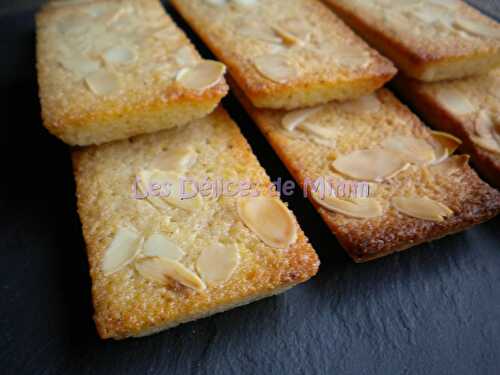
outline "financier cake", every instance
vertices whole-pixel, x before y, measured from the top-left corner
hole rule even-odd
[[[500,25],[495,21],[485,16],[461,0],[325,0],[340,17],[368,42],[395,63],[402,72],[416,79],[429,82],[458,78],[485,73],[494,68],[500,66]]]
[[[279,293],[310,278],[317,272],[319,260],[292,213],[270,190],[270,181],[237,128],[222,108],[213,113],[184,127],[74,151],[73,160],[77,189],[78,207],[88,254],[97,329],[102,338],[121,338],[146,335]],[[207,179],[211,181],[221,180],[234,183],[226,189],[210,189],[201,184]]]
[[[463,141],[462,150],[471,155],[473,164],[484,177],[496,187],[500,189],[500,68],[487,74],[464,79],[432,83],[421,83],[400,74],[393,82],[394,87],[400,96],[413,106],[419,115],[430,125],[437,129],[452,133]]]
[[[500,193],[483,182],[469,166],[467,155],[452,155],[461,141],[448,133],[430,131],[385,88],[359,99],[342,103],[333,102],[325,105],[296,111],[280,111],[254,108],[241,91],[236,90],[239,98],[279,156],[295,178],[305,189],[310,199],[348,254],[357,262],[364,262],[463,230],[496,216],[500,211]]]
[[[45,5],[37,15],[37,67],[43,122],[48,130],[68,144],[75,145],[98,144],[186,124],[211,112],[228,90],[224,78],[225,66],[221,63],[202,59],[188,39],[165,12],[158,0],[91,0],[72,2],[51,2]]]
[[[351,99],[373,92],[394,76],[396,70],[390,62],[368,46],[323,4],[317,0],[172,0],[171,2],[217,57],[226,64],[232,76],[255,106],[267,108],[284,108],[289,109],[320,104],[333,100]]]

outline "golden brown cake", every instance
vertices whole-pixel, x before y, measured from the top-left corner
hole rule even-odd
[[[228,89],[223,77],[225,69],[223,64],[202,59],[185,35],[166,14],[158,0],[91,0],[71,2],[55,1],[47,4],[37,15],[37,67],[43,122],[47,129],[68,144],[75,145],[98,144],[186,124],[192,120],[203,117],[214,109]]]
[[[500,193],[483,182],[469,166],[467,155],[451,155],[460,141],[445,133],[432,133],[403,105],[386,88],[360,99],[343,103],[332,103],[314,108],[288,112],[284,111],[257,109],[236,89],[239,98],[290,172],[301,186],[348,254],[357,262],[364,262],[463,230],[496,216],[500,211]]]
[[[335,99],[339,100],[355,98],[372,92],[392,78],[396,71],[392,64],[369,47],[318,0],[175,0],[170,1],[218,58],[226,64],[232,76],[255,106],[269,108],[284,108],[289,109],[320,104]]]
[[[368,42],[391,60],[408,76],[427,82],[464,77],[484,73],[500,65],[500,25],[460,0],[324,0],[340,17]]]
[[[101,338],[121,338],[147,335],[189,321],[203,317],[279,293],[310,278],[317,272],[319,260],[293,215],[279,199],[271,193],[269,179],[237,127],[221,108],[212,114],[183,127],[98,146],[87,147],[73,152],[73,162],[77,188],[78,206],[88,253],[97,328]],[[219,185],[205,185],[206,181]]]
[[[495,187],[500,188],[500,68],[487,74],[466,79],[432,83],[422,83],[401,75],[394,80],[394,87],[401,96],[412,105],[425,122],[437,129],[451,133],[463,140],[462,150],[471,155],[473,163],[480,173]]]

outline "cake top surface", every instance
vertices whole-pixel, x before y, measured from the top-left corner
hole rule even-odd
[[[186,127],[76,151],[74,157],[75,173],[77,181],[79,210],[87,245],[98,329],[103,337],[119,337],[141,334],[164,326],[173,325],[267,295],[307,279],[315,273],[319,263],[316,255],[290,212],[282,202],[269,191],[270,181],[237,128],[221,109]],[[196,197],[181,199],[174,192],[181,177],[186,179],[186,195],[198,190]],[[260,196],[240,194],[246,181],[252,185],[248,192],[260,191]],[[157,197],[154,192],[167,193],[166,183],[172,183],[172,195]],[[200,186],[204,181],[219,182],[217,186],[210,185],[205,189]],[[221,187],[223,182],[232,182],[225,194]],[[160,184],[160,190],[155,190],[152,184]]]
[[[43,106],[52,109],[47,115],[51,123],[68,122],[75,118],[87,116],[95,112],[111,115],[154,103],[164,103],[181,98],[196,100],[226,89],[223,77],[225,70],[223,64],[202,59],[185,35],[173,22],[157,0],[109,0],[90,0],[71,2],[49,2],[37,15],[38,74],[42,90],[41,97]]]
[[[450,228],[461,225],[471,217],[489,212],[498,212],[500,205],[498,193],[480,180],[468,165],[468,155],[452,155],[460,143],[458,139],[445,133],[431,131],[387,90],[382,89],[374,94],[352,101],[341,103],[333,103],[310,109],[290,112],[252,108],[248,102],[246,104],[273,146],[301,184],[306,185],[314,201],[319,205],[321,214],[354,256],[361,258],[408,246],[410,241],[426,241],[437,228]],[[330,187],[329,195],[322,197],[311,183],[318,180]]]
[[[420,91],[432,99],[444,110],[460,122],[474,144],[478,147],[500,166],[500,68],[485,75],[473,77],[467,79],[425,84],[414,82]]]
[[[182,9],[185,17],[192,23],[199,26],[198,30],[217,47],[230,69],[238,70],[248,86],[264,89],[274,84],[291,85],[314,81],[338,81],[353,80],[371,74],[375,75],[394,70],[392,64],[372,49],[353,32],[325,6],[316,0],[280,0],[274,1],[252,0],[177,0],[173,3]]]
[[[457,56],[488,52],[500,49],[500,25],[460,0],[407,0],[401,1],[379,0],[326,0],[332,3],[337,4],[350,11],[354,12],[371,26],[383,32],[404,45],[408,50],[412,51],[424,60],[445,58],[449,56]]]

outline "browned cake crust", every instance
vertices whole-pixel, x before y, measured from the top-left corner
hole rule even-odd
[[[243,223],[236,209],[237,197],[206,198],[202,207],[191,212],[169,205],[159,207],[132,197],[132,186],[137,175],[163,153],[169,154],[178,148],[195,150],[197,159],[184,175],[195,180],[222,178],[233,181],[250,181],[267,189],[271,182],[236,126],[222,108],[212,114],[185,127],[75,151],[72,156],[77,187],[78,207],[86,243],[92,281],[92,291],[97,329],[102,338],[122,338],[149,334],[281,292],[312,277],[317,271],[319,264],[318,257],[293,217],[291,222],[296,231],[295,241],[285,248],[276,248],[268,245]],[[103,259],[118,228],[134,228],[139,233],[162,233],[183,250],[182,264],[190,270],[199,270],[197,263],[201,252],[214,243],[238,247],[240,262],[231,277],[221,284],[207,284],[207,288],[199,291],[171,281],[164,285],[150,281],[137,272],[132,262],[111,275],[105,275]]]
[[[196,66],[203,61],[188,39],[166,14],[158,0],[138,0],[133,2],[117,0],[90,0],[61,6],[59,2],[48,3],[37,15],[37,63],[39,90],[44,125],[53,134],[72,145],[98,144],[186,124],[211,112],[227,92],[228,88],[223,78],[211,87],[198,90],[177,83],[176,76],[181,69]]]
[[[399,74],[392,84],[394,88],[402,98],[414,107],[419,116],[427,123],[435,128],[455,135],[463,141],[461,148],[463,152],[471,155],[472,162],[481,175],[496,188],[500,188],[500,151],[494,151],[484,148],[473,142],[472,138],[479,135],[477,131],[478,122],[481,121],[483,115],[491,117],[491,121],[498,127],[500,120],[500,70],[496,69],[488,74],[467,79],[433,83],[422,83]],[[447,107],[440,97],[444,90],[452,90],[463,96],[463,100],[470,104],[470,113],[455,113],[453,108]]]
[[[327,102],[334,99],[339,100],[355,98],[373,92],[394,76],[396,71],[392,63],[370,48],[339,19],[317,0],[292,0],[258,1],[247,6],[239,6],[233,1],[221,2],[222,5],[215,5],[208,0],[172,0],[172,5],[176,8],[219,59],[225,63],[234,78],[255,106],[266,108],[285,108],[289,109],[314,105]],[[259,60],[264,56],[268,57],[277,55],[292,69],[293,73],[281,75],[282,80],[274,80],[262,73],[257,67],[256,61],[260,61],[264,67],[270,67],[272,60]]]
[[[454,0],[442,2],[431,0],[416,2],[390,2],[382,0],[373,1],[355,0],[324,0],[336,13],[340,17],[370,44],[394,62],[402,72],[411,77],[427,82],[464,77],[484,73],[500,65],[500,25],[482,14],[460,0]]]
[[[476,173],[466,163],[450,174],[438,174],[433,167],[412,167],[381,183],[371,185],[375,198],[381,202],[384,210],[383,215],[374,218],[360,219],[333,212],[322,207],[313,198],[311,201],[343,247],[356,262],[365,262],[464,230],[474,225],[492,218],[500,212],[500,193],[480,180]],[[286,111],[256,109],[230,79],[228,81],[242,103],[295,179],[302,187],[307,179],[311,180],[332,175],[331,163],[340,156],[356,150],[372,148],[394,135],[403,135],[431,141],[428,129],[402,104],[387,90],[381,89],[375,94],[382,107],[374,114],[339,114],[342,110],[335,107],[341,104],[332,103],[313,117],[308,124],[315,126],[318,124],[333,134],[335,139],[318,139],[305,132],[293,134],[282,126],[281,122]],[[411,196],[428,197],[445,205],[455,213],[441,222],[418,219],[399,212],[389,202],[396,196]]]

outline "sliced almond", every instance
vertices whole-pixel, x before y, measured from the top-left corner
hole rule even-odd
[[[434,149],[427,141],[411,136],[402,136],[398,135],[385,139],[381,144],[384,149],[390,150],[398,154],[401,159],[406,161],[406,162],[418,165],[423,165],[434,161],[436,156],[435,155]]]
[[[278,83],[285,83],[297,77],[297,72],[295,68],[291,65],[287,58],[283,55],[277,54],[267,54],[259,56],[254,59],[254,64],[259,73],[266,78]]]
[[[80,23],[76,23],[69,28],[68,27],[64,33],[67,38],[74,39],[79,39],[81,40],[82,38],[87,39],[87,35],[92,32],[91,31],[90,25],[82,22]],[[63,26],[60,27],[63,28]]]
[[[272,54],[281,54],[286,52],[287,48],[287,47],[280,43],[278,44],[271,44],[269,47],[269,53]]]
[[[452,25],[454,20],[454,16],[451,14],[446,15],[448,16],[442,17],[442,18],[435,21],[431,24],[437,31],[447,33],[454,31],[453,27]],[[461,35],[461,32],[459,32],[459,35]]]
[[[427,24],[431,24],[433,22],[437,20],[439,20],[439,15],[434,8],[434,7],[431,8],[427,6],[423,7],[419,7],[405,12],[406,15],[412,16],[423,22]]]
[[[75,54],[70,56],[62,56],[62,55],[58,58],[58,62],[67,70],[81,77],[88,75],[88,74],[96,72],[100,69],[100,65],[99,61],[93,60],[83,55],[79,54]]]
[[[77,11],[69,13],[57,23],[57,29],[60,33],[71,36],[80,36],[85,34],[89,29],[90,25],[89,18],[86,14],[82,12]]]
[[[139,175],[141,182],[140,186],[143,193],[148,193],[149,188],[155,184],[161,186],[162,193],[155,197],[149,192],[148,197],[149,201],[154,205],[160,208],[164,208],[163,201],[175,207],[188,211],[195,211],[201,209],[203,205],[203,200],[192,183],[179,174],[173,171],[149,170],[143,170]]]
[[[381,216],[383,213],[383,208],[376,198],[358,198],[342,199],[329,195],[322,196],[316,192],[312,192],[312,197],[316,202],[327,210],[343,214],[350,217],[359,218],[372,218]]]
[[[468,99],[468,98],[459,91],[453,88],[449,87],[440,88],[437,94],[437,98],[440,103],[451,113],[458,116],[467,115],[475,112],[477,110],[472,103]]]
[[[314,30],[304,17],[294,17],[286,19],[280,21],[280,25],[284,27],[287,31],[298,39],[302,42],[307,42],[310,38]]]
[[[272,29],[266,30],[266,28],[258,28],[254,26],[250,25],[243,25],[237,29],[237,33],[242,36],[249,38],[256,39],[267,43],[274,44],[281,44],[283,39],[276,35],[276,34]]]
[[[386,9],[384,9],[382,13],[383,21],[390,28],[393,33],[399,33],[405,30],[409,29],[409,21],[407,16],[403,12],[393,11]],[[411,30],[417,34],[421,33],[420,32],[420,28],[415,27]],[[394,4],[392,1],[391,6]]]
[[[152,63],[145,64],[141,66],[141,71],[149,75],[162,82],[168,82],[169,84],[174,82],[177,74],[176,75],[175,70],[178,67],[171,62],[158,63],[160,64]]]
[[[240,198],[237,203],[238,214],[247,227],[255,233],[263,242],[272,247],[277,248],[286,248],[292,244],[297,240],[297,227],[294,219],[291,213],[283,203],[277,199],[262,196],[253,198]]]
[[[311,133],[308,134],[308,139],[314,143],[318,145],[324,146],[326,147],[333,148],[337,145],[337,141],[333,136],[329,137],[322,137],[314,135]]]
[[[272,25],[274,26],[271,26],[274,32],[280,37],[284,44],[289,46],[298,45],[302,44],[302,41],[297,37],[283,28],[277,25]]]
[[[139,274],[145,278],[162,284],[167,282],[167,278],[170,278],[183,285],[198,291],[206,289],[205,283],[194,273],[177,261],[169,259],[157,257],[147,257],[139,260],[135,262],[135,267]]]
[[[156,257],[152,258],[147,258],[139,259],[135,264],[135,268],[138,272],[141,275],[145,278],[159,283],[165,283],[167,280],[167,276],[165,272],[164,262],[160,261],[163,259]]]
[[[374,182],[361,182],[347,179],[343,176],[339,174],[331,172],[327,178],[331,184],[332,188],[332,194],[339,194],[334,196],[340,199],[361,198],[368,198],[375,195],[379,187],[379,184]]]
[[[323,109],[323,106],[317,106],[317,107],[302,109],[291,111],[284,115],[281,121],[282,125],[286,130],[291,131],[295,130],[295,128],[305,121],[308,118]]]
[[[193,184],[185,179],[180,175],[173,172],[158,171],[153,174],[152,178],[161,181],[170,182],[171,188],[171,194],[162,198],[168,203],[179,208],[189,211],[196,211],[201,209],[203,205],[203,201]]]
[[[500,38],[500,28],[491,26],[483,22],[461,17],[457,17],[454,21],[453,26],[475,36],[489,38]]]
[[[67,42],[60,42],[56,47],[57,61],[63,65],[62,62],[63,59],[68,59],[72,57],[75,53],[75,46],[69,45],[69,43]],[[86,56],[83,54],[87,51],[79,53],[82,55]]]
[[[222,6],[226,4],[227,2],[227,0],[205,0],[208,4],[218,6]]]
[[[116,46],[106,51],[103,55],[104,60],[110,64],[130,64],[137,60],[137,55],[135,51],[129,47],[121,46]]]
[[[133,24],[128,16],[134,13],[136,10],[132,3],[125,3],[120,5],[119,5],[102,17],[103,22],[108,26],[113,25],[123,20],[128,21],[129,25]]]
[[[70,5],[75,5],[87,3],[91,1],[92,0],[52,0],[46,4],[49,6],[52,6],[56,7]]]
[[[143,170],[137,175],[138,183],[138,188],[146,198],[149,203],[155,207],[160,210],[168,210],[171,206],[165,202],[160,196],[156,196],[157,192],[150,191],[153,190],[152,183],[158,184],[158,181],[153,180],[152,177],[154,170]]]
[[[237,247],[233,245],[231,246],[225,246],[218,244],[210,246],[203,249],[197,261],[196,268],[204,281],[208,284],[221,284],[230,279],[239,264],[240,258],[239,252]]]
[[[104,69],[100,69],[88,75],[85,80],[90,90],[95,94],[101,96],[106,95],[110,95],[116,93],[120,88],[120,82],[117,76],[113,73]]]
[[[100,54],[103,60],[106,61],[106,59],[104,55],[106,51],[114,48],[118,42],[111,33],[110,34],[100,35],[96,35],[92,37],[97,39],[88,41],[89,37],[83,38],[79,41],[83,48],[89,48],[93,52],[91,53]],[[87,47],[86,44],[90,45]]]
[[[338,129],[331,126],[321,126],[317,124],[313,123],[306,123],[301,125],[301,129],[307,133],[316,137],[326,139],[333,140],[338,137],[339,133]]]
[[[373,2],[380,6],[385,7],[390,7],[390,9],[394,9],[398,10],[415,7],[421,4],[421,3],[426,0],[398,0],[396,3],[392,0],[377,0]],[[361,2],[365,3],[367,1],[361,0]]]
[[[170,240],[163,234],[151,234],[144,243],[143,255],[150,257],[157,257],[164,258],[172,260],[180,260],[184,256],[184,252],[174,243]]]
[[[109,24],[110,27],[120,32],[126,32],[130,33],[134,32],[135,36],[138,40],[139,38],[139,34],[135,34],[139,28],[138,29],[138,25],[134,22],[131,22],[131,18],[127,17],[124,17],[124,14],[123,14],[118,17],[117,17],[111,22]],[[143,40],[141,35],[141,40]]]
[[[199,60],[198,56],[196,54],[193,49],[189,46],[183,46],[183,47],[179,49],[176,53],[175,58],[177,64],[184,67],[195,65]]]
[[[434,4],[424,3],[420,6],[416,7],[409,11],[408,13],[414,16],[421,21],[427,24],[435,24],[440,22],[443,24],[448,24],[451,28],[452,16],[450,10],[446,7],[439,4]]]
[[[232,0],[235,4],[240,6],[249,7],[257,5],[258,1],[259,0]]]
[[[434,173],[441,175],[450,175],[456,171],[461,170],[465,167],[464,166],[468,164],[470,157],[469,155],[454,155],[437,164],[430,166],[430,170]]]
[[[105,251],[102,262],[102,270],[105,276],[115,273],[131,262],[138,254],[140,252],[142,239],[140,235],[134,231],[124,228],[120,228],[116,233],[111,243]]]
[[[176,38],[176,33],[172,32],[173,31],[169,28],[160,28],[162,29],[156,31],[152,34],[153,38],[154,38],[161,41],[165,41],[169,42]]]
[[[324,46],[320,48],[319,52],[328,54],[328,56],[332,57],[338,65],[343,66],[350,68],[363,68],[369,65],[371,61],[370,52],[363,49],[357,48],[353,48],[353,46],[343,42],[333,45],[332,47],[330,42],[328,46]]]
[[[399,155],[389,150],[378,149],[372,150],[359,150],[337,158],[332,164],[333,169],[346,176],[357,180],[372,181],[379,182],[385,179],[391,178],[400,172],[408,168],[410,164],[405,160],[400,158]]]
[[[365,68],[370,65],[371,61],[370,54],[365,51],[356,51],[343,51],[335,56],[335,61],[341,66],[352,68],[356,68],[360,69]]]
[[[345,102],[340,103],[337,105],[341,110],[351,114],[368,113],[374,113],[379,111],[381,107],[381,103],[376,94],[369,94],[371,95],[366,95],[354,100],[350,100]]]
[[[431,3],[453,11],[453,10],[457,10],[457,9],[460,5],[460,1],[456,0],[418,0],[414,2],[417,2],[421,4],[430,3]],[[406,1],[410,1],[412,0],[408,0]]]
[[[500,146],[497,141],[493,138],[493,134],[488,138],[475,136],[473,135],[470,137],[473,143],[482,148],[485,150],[489,151],[496,154],[500,154]]]
[[[488,111],[484,110],[481,110],[478,114],[476,119],[474,123],[474,129],[477,134],[481,137],[485,137],[486,138],[490,137],[494,127],[494,123],[492,118]]]
[[[182,173],[186,171],[190,168],[196,163],[197,159],[197,154],[193,148],[189,147],[182,147],[160,153],[154,160],[151,165],[151,168],[168,171],[168,170],[177,171]]]
[[[432,136],[435,142],[435,147],[436,159],[434,163],[439,163],[453,154],[456,150],[462,143],[462,141],[456,137],[448,133],[439,131],[431,131]]]
[[[446,206],[438,202],[426,197],[394,197],[392,201],[393,206],[399,211],[409,216],[420,219],[441,222],[447,217],[453,215],[453,211]]]
[[[219,62],[213,61],[205,60],[192,67],[187,67],[180,70],[175,80],[182,86],[188,89],[202,91],[206,90],[218,84],[222,80],[226,70],[225,65]]]
[[[105,3],[95,3],[85,7],[85,12],[91,16],[96,18],[104,16],[104,15],[116,12],[120,8],[115,4],[108,3],[104,2]]]

